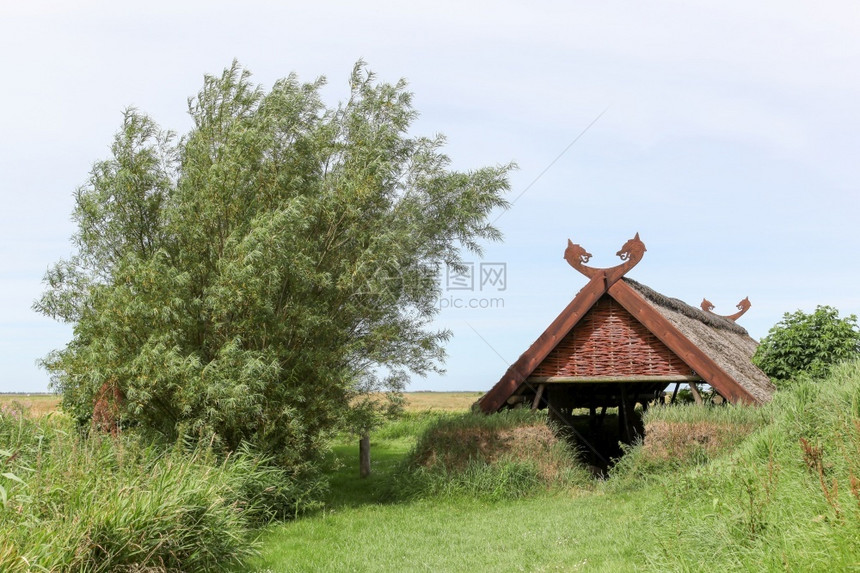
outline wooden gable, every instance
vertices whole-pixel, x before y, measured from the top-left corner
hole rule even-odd
[[[641,377],[690,376],[694,375],[692,368],[673,352],[653,333],[610,296],[604,294],[531,373],[530,378],[550,378]]]

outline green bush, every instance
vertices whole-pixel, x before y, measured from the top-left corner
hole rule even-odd
[[[0,562],[1,571],[112,571],[141,568],[170,571],[224,570],[237,565],[256,551],[251,528],[272,518],[293,515],[300,508],[307,485],[246,448],[220,461],[209,449],[178,444],[171,448],[159,447],[133,436],[80,435],[71,421],[58,415],[36,420],[15,412],[0,412]]]
[[[833,365],[845,360],[857,357],[860,352],[860,335],[855,314],[841,319],[838,310],[829,306],[818,306],[813,313],[807,314],[799,310],[793,313],[785,313],[781,321],[771,328],[767,336],[763,338],[753,357],[753,362],[779,384],[806,375],[816,379],[825,376]]]

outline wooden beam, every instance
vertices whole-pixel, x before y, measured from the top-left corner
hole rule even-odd
[[[545,388],[545,384],[539,384],[534,400],[532,404],[532,410],[536,410],[539,407],[541,398],[543,394]]]
[[[676,398],[681,384],[681,382],[677,382],[670,401],[670,405],[675,403]]]
[[[619,421],[623,421],[624,435],[626,438],[626,443],[632,443],[632,430],[631,432],[632,422],[628,406],[628,398],[625,385],[621,384],[620,387],[619,420]]]
[[[734,403],[741,402],[756,404],[760,402],[742,386],[723,370],[709,357],[684,336],[680,331],[647,302],[634,290],[623,281],[618,281],[609,288],[609,294],[687,364],[709,384],[717,389],[721,394]]]
[[[654,382],[662,382],[668,384],[675,382],[702,382],[703,380],[699,375],[671,375],[663,376],[643,375],[641,376],[559,376],[545,377],[529,376],[527,379],[528,382],[544,384],[563,383],[631,383]]]

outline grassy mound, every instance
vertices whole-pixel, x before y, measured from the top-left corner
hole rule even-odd
[[[666,463],[674,464],[691,461],[701,463],[737,446],[756,427],[751,424],[737,425],[706,421],[694,422],[671,422],[655,420],[645,425],[646,438],[643,446],[642,457],[655,464]]]
[[[439,418],[421,435],[415,447],[396,473],[392,494],[397,498],[466,496],[484,499],[514,499],[553,489],[587,488],[590,481],[588,472],[577,462],[567,443],[559,439],[547,424],[545,415],[524,410],[515,410],[490,416],[473,413]]]
[[[617,467],[620,482],[660,488],[664,495],[649,513],[647,527],[653,530],[655,545],[645,551],[648,569],[664,571],[720,570],[725,571],[774,570],[807,571],[860,571],[860,361],[841,365],[825,380],[799,382],[777,393],[773,402],[761,408],[699,408],[697,413],[679,409],[657,413],[647,422],[658,429],[656,443],[636,446]],[[680,455],[673,463],[656,463],[670,452]],[[722,446],[711,451],[706,444],[722,441]],[[684,427],[691,435],[679,437]]]
[[[678,471],[690,466],[701,465],[721,457],[732,451],[752,433],[767,424],[770,419],[770,410],[766,407],[688,404],[657,407],[653,407],[646,412],[643,419],[645,436],[638,447],[627,450],[628,454],[619,460],[612,473],[617,477],[631,478],[647,478],[652,475]]]

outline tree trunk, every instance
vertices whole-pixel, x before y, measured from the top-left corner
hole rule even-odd
[[[360,438],[359,448],[360,476],[361,478],[365,478],[369,476],[371,472],[370,443],[369,433],[363,433]]]

